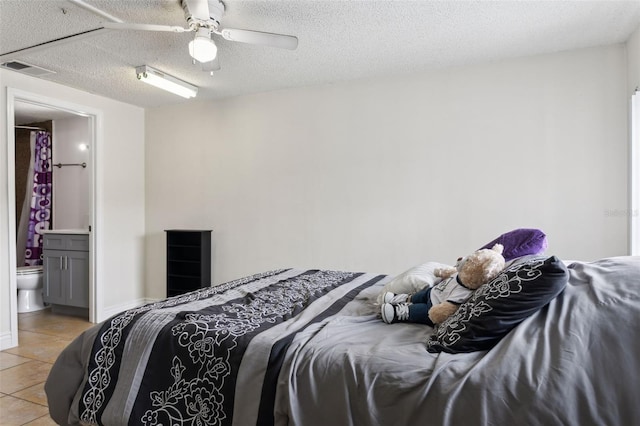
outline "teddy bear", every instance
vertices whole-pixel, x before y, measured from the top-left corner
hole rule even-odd
[[[490,281],[498,275],[505,268],[505,258],[502,256],[503,248],[502,244],[496,244],[490,249],[481,249],[464,258],[458,259],[455,267],[443,268],[439,268],[434,271],[435,276],[443,278],[443,279],[432,292],[432,301],[436,289],[440,292],[438,295],[441,302],[433,305],[429,311],[429,318],[436,324],[441,323],[454,313],[455,313],[459,305],[448,301],[447,295],[453,292],[455,288],[459,285],[463,286],[467,290],[467,297],[482,285]]]
[[[454,313],[458,308],[477,288],[495,278],[505,268],[505,260],[502,254],[504,247],[500,244],[496,244],[490,249],[480,249],[463,258],[459,258],[455,267],[441,267],[434,270],[435,277],[440,278],[434,285],[423,289],[413,294],[399,294],[387,291],[382,295],[381,315],[383,320],[387,323],[402,321],[425,323],[432,326],[441,323]]]

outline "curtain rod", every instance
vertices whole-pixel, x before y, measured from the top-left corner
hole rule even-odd
[[[14,128],[18,129],[37,130],[46,131],[48,130],[44,128],[31,126],[15,125]]]
[[[81,166],[82,168],[86,168],[87,164],[84,162],[82,163],[67,163],[65,164],[61,163],[53,164],[53,166],[60,168],[64,166]]]

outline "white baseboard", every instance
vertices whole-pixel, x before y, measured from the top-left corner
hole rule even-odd
[[[16,346],[11,332],[5,332],[0,334],[0,350],[4,350],[9,349]]]
[[[126,310],[135,308],[142,305],[155,302],[161,299],[141,298],[129,302],[118,305],[108,307],[104,309],[104,318],[109,318],[114,315],[118,314]]]

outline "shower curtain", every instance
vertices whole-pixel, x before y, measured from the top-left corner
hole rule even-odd
[[[32,132],[32,140],[35,132],[35,143],[32,150],[33,154],[33,177],[31,186],[28,185],[27,197],[25,197],[25,204],[29,201],[28,225],[23,228],[27,228],[23,265],[42,265],[42,247],[44,231],[51,229],[52,197],[52,152],[51,133],[44,131]],[[23,211],[22,225],[24,217],[26,207]]]
[[[25,188],[23,195],[23,200],[16,230],[16,251],[17,261],[16,265],[19,267],[25,265],[25,252],[27,235],[31,200],[32,186],[34,170],[34,166],[33,155],[35,148],[36,135],[35,132],[30,132],[29,153],[29,162]]]

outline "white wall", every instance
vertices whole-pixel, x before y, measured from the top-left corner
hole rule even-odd
[[[0,346],[6,341],[10,328],[10,299],[16,296],[9,293],[9,249],[10,245],[9,224],[6,207],[9,202],[7,171],[8,166],[7,149],[7,88],[12,88],[83,106],[102,112],[102,122],[99,131],[102,138],[96,152],[98,159],[97,181],[98,187],[96,193],[101,222],[93,225],[100,228],[101,241],[96,255],[100,270],[99,278],[104,284],[101,307],[104,312],[144,297],[144,241],[145,235],[144,212],[144,140],[144,110],[140,108],[10,71],[0,70],[0,161],[0,243]]]
[[[88,167],[71,166],[53,167],[53,229],[88,229],[90,214],[90,185],[92,169],[88,150],[80,150],[79,145],[90,143],[90,130],[88,117],[76,117],[54,120],[52,137],[53,143],[52,158],[53,164],[80,164],[85,163]]]
[[[617,45],[443,71],[406,78],[372,80],[267,93],[214,102],[203,102],[146,111],[146,162],[147,296],[164,297],[165,251],[164,228],[214,229],[213,278],[215,283],[277,267],[309,267],[395,273],[429,259],[450,263],[501,233],[517,227],[539,227],[548,233],[551,253],[576,260],[627,254],[627,220],[610,212],[627,207],[627,118],[625,45]]]

